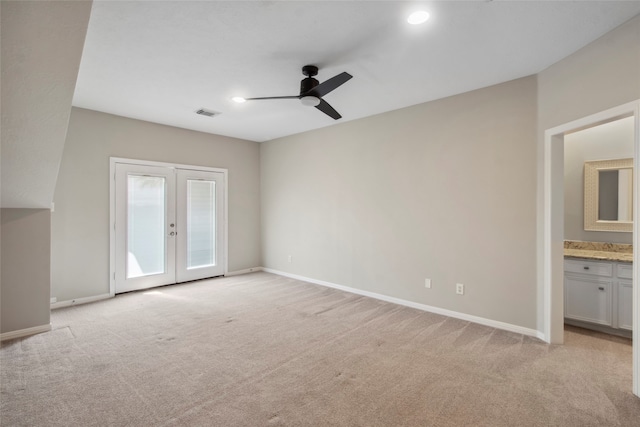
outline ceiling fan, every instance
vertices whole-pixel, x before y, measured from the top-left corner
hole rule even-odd
[[[321,83],[313,77],[318,74],[318,66],[306,65],[302,69],[302,73],[307,77],[302,80],[300,86],[300,95],[270,97],[242,98],[239,97],[233,98],[236,102],[242,102],[256,100],[285,99],[299,99],[304,106],[313,106],[324,113],[336,120],[342,117],[332,106],[321,98],[340,86],[353,77],[349,73],[343,72]]]

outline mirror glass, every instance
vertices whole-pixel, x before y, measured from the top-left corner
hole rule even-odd
[[[633,218],[633,159],[615,159],[613,160],[606,160],[585,162],[584,175],[584,192],[585,207],[584,214],[585,230],[592,231],[609,231],[632,232],[633,226],[632,222]]]
[[[600,170],[598,180],[599,180],[598,191],[598,220],[615,221],[632,221],[632,187],[633,183],[632,178],[633,174],[631,168],[626,168],[617,170]]]

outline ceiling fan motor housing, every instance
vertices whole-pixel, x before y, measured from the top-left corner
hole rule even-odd
[[[308,77],[301,81],[300,90],[300,95],[302,95],[315,87],[319,84],[319,81],[313,78],[315,76],[318,74],[318,67],[313,65],[306,65],[302,67],[302,74]]]
[[[300,88],[300,93],[301,95],[307,92],[315,87],[319,84],[319,81],[314,78],[310,77],[307,77],[301,81]]]

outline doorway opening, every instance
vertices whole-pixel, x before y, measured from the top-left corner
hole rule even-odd
[[[639,171],[640,135],[640,101],[635,101],[547,130],[544,136],[544,172],[543,203],[544,209],[542,278],[544,299],[543,304],[543,327],[544,337],[547,342],[561,344],[564,338],[564,160],[564,136],[583,130],[629,117],[634,117],[633,148],[633,169]],[[633,287],[632,293],[633,365],[633,393],[639,396],[640,378],[640,352],[638,332],[640,328],[640,320],[638,314],[639,301],[638,282],[639,261],[638,251],[634,249],[632,273]],[[632,243],[634,248],[638,248],[639,239],[637,226],[640,216],[638,212],[640,193],[639,189],[640,179],[637,173],[633,173],[633,199],[632,203],[633,223],[633,234]]]
[[[630,116],[564,135],[564,233],[565,247],[564,308],[565,330],[567,325],[631,339],[632,323],[632,274],[633,212],[632,205],[633,195],[634,117]]]

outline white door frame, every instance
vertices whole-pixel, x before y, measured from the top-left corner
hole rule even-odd
[[[115,208],[116,192],[115,178],[116,176],[116,164],[127,164],[143,166],[154,166],[177,169],[184,169],[209,172],[217,172],[223,174],[224,205],[223,210],[223,250],[222,261],[224,274],[228,273],[228,169],[170,163],[126,158],[110,157],[110,219],[109,223],[110,233],[110,262],[109,295],[114,298],[115,294],[116,250],[116,235],[115,228],[116,212]]]
[[[563,277],[564,261],[564,135],[618,119],[631,116],[635,116],[634,143],[634,171],[640,171],[640,100],[638,100],[546,130],[544,134],[544,173],[543,196],[544,215],[543,236],[543,258],[541,275],[543,283],[543,339],[548,343],[562,344],[564,339]],[[639,210],[640,204],[640,173],[634,173],[633,206],[633,300],[632,304],[633,318],[633,393],[640,396],[640,317],[637,312],[640,307],[639,275],[640,267],[640,257],[638,249],[640,245],[640,235],[638,226],[640,218]]]

